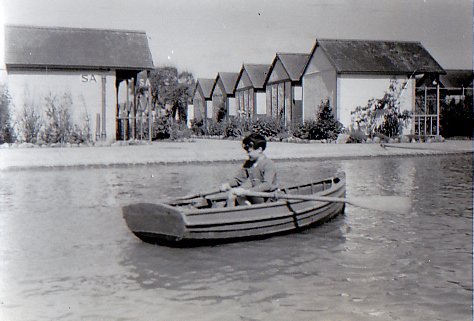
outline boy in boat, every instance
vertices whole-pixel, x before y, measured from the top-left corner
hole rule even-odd
[[[232,181],[222,184],[221,191],[229,191],[229,198],[226,206],[233,206],[235,202],[239,205],[246,204],[248,205],[262,203],[267,200],[259,197],[245,196],[241,196],[246,190],[253,192],[274,192],[277,188],[277,177],[275,163],[264,154],[266,147],[266,141],[265,137],[257,133],[252,133],[243,139],[242,144],[243,148],[248,154],[248,160],[244,162],[242,167]]]

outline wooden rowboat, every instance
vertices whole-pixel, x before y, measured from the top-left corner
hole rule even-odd
[[[260,204],[231,207],[224,207],[226,196],[225,192],[212,197],[206,196],[189,200],[174,201],[166,203],[138,203],[123,207],[123,216],[130,230],[144,242],[174,246],[190,246],[214,243],[219,243],[260,238],[301,230],[317,224],[323,223],[344,211],[345,203],[319,200],[273,200]],[[345,195],[345,178],[343,174],[337,176],[311,183],[291,187],[283,188],[281,192],[289,196],[293,194],[343,199]]]

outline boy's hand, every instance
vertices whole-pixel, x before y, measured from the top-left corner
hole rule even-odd
[[[223,183],[220,188],[220,191],[227,191],[231,189],[231,187],[229,183]]]
[[[242,196],[245,192],[246,190],[244,188],[238,187],[236,188],[232,188],[230,192],[235,195],[238,196]]]

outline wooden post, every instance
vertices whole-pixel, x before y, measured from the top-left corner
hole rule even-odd
[[[133,77],[131,80],[131,90],[133,94],[132,100],[131,111],[130,113],[131,117],[131,138],[134,139],[135,139],[135,108],[136,104],[135,85],[135,80]]]
[[[436,101],[437,113],[436,132],[436,136],[439,136],[439,132],[440,120],[439,121],[440,115],[440,101],[439,103],[440,95],[440,89],[439,82],[438,80],[436,87],[437,92],[436,95]]]
[[[118,81],[116,79],[115,86],[116,106],[116,116],[115,138],[116,140],[120,140],[120,126],[121,122],[120,117],[121,116],[119,100],[119,86],[120,82],[116,82]]]
[[[412,109],[413,115],[416,115],[416,98],[417,94],[416,85],[416,81],[413,80],[412,83],[413,92],[412,97]],[[413,134],[416,134],[416,118],[415,116],[415,122],[414,120],[412,126],[413,132]]]
[[[101,133],[100,129],[101,125],[100,120],[100,113],[97,113],[96,116],[96,141],[99,141],[100,139],[100,133]]]
[[[101,138],[102,140],[106,140],[106,95],[106,75],[102,75],[102,120],[102,127]]]
[[[152,117],[151,98],[151,87],[152,86],[148,85],[147,92],[147,96],[148,114],[148,137],[150,145],[152,142]]]
[[[129,137],[128,131],[130,119],[130,101],[129,97],[130,91],[130,86],[128,78],[126,81],[126,105],[124,109],[124,117],[126,116],[124,128],[124,140],[128,140],[130,136]]]

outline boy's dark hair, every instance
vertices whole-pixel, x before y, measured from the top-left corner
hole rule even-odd
[[[266,148],[266,140],[264,136],[260,134],[256,133],[252,133],[244,138],[242,141],[242,143],[244,147],[244,149],[248,150],[250,146],[251,147],[255,148],[253,149],[259,149],[257,148],[261,147],[263,152]]]

